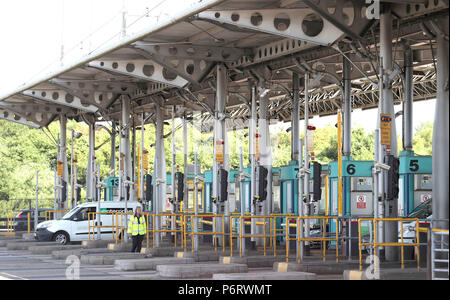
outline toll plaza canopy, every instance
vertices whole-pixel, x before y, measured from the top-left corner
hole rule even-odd
[[[177,106],[176,114],[200,113],[204,131],[212,131],[215,116],[216,78],[216,65],[226,66],[228,96],[225,111],[227,127],[247,127],[251,94],[250,81],[269,92],[268,118],[284,121],[291,120],[292,75],[309,73],[311,77],[310,89],[309,116],[335,114],[342,105],[342,85],[343,59],[348,58],[351,63],[352,108],[374,108],[378,106],[380,62],[379,43],[380,38],[379,15],[380,6],[378,2],[334,0],[228,0],[201,1],[201,2],[169,19],[97,51],[52,73],[33,80],[0,96],[0,118],[37,128],[47,126],[61,114],[78,121],[120,121],[122,108],[119,99],[127,96],[131,101],[131,113],[138,114],[152,112],[156,103],[166,107]],[[436,75],[432,48],[436,48],[436,35],[443,34],[439,21],[448,17],[448,0],[388,0],[394,18],[392,31],[394,68],[390,74],[395,104],[402,101],[405,91],[401,80],[405,49],[411,49],[413,58],[413,97],[415,101],[436,98]],[[170,111],[164,111],[164,119],[171,118]],[[300,117],[304,114],[301,106]]]

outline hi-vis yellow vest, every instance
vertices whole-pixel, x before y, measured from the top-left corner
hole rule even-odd
[[[137,235],[142,235],[146,234],[146,221],[144,216],[142,216],[139,218],[139,222],[138,224],[138,219],[137,217],[133,215],[130,219],[128,226],[128,234],[130,234],[134,236]]]

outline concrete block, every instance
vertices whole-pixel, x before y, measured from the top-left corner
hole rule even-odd
[[[356,262],[340,262],[336,263],[335,261],[329,262],[317,261],[319,262],[302,262],[300,265],[296,262],[288,262],[290,263],[282,262],[275,262],[273,265],[273,270],[276,272],[306,272],[318,274],[341,274],[346,269],[359,267],[359,264]]]
[[[240,264],[246,264],[250,268],[263,268],[272,267],[275,262],[280,262],[286,260],[285,256],[275,256],[267,255],[265,256],[261,255],[256,256],[242,256],[244,257],[236,256],[221,256],[219,262],[225,264],[235,263]]]
[[[87,241],[83,241],[82,244],[83,248],[87,249],[96,248],[107,248],[109,244],[114,243],[116,242],[113,240],[89,240]]]
[[[149,247],[151,248],[142,248],[140,253],[150,255],[153,257],[173,257],[176,252],[182,252],[184,248],[180,247],[163,247],[153,248]]]
[[[146,257],[146,255],[145,254],[135,253],[96,253],[94,254],[82,254],[80,258],[81,263],[83,264],[106,265],[114,265],[116,259],[142,259]]]
[[[245,273],[249,271],[247,265],[241,264],[179,264],[177,265],[158,265],[156,269],[161,277],[185,279],[190,278],[210,278],[216,273]]]
[[[192,258],[197,262],[218,261],[219,261],[220,256],[224,254],[223,253],[219,251],[218,252],[212,251],[198,251],[196,252],[176,252],[174,253],[174,257],[181,258]]]
[[[15,236],[14,239],[4,239],[6,240],[0,239],[0,247],[6,247],[7,245],[7,243],[14,242],[24,241],[21,239],[17,239]]]
[[[79,258],[83,255],[99,253],[110,253],[110,251],[106,248],[96,248],[86,249],[82,248],[82,249],[62,250],[60,250],[52,251],[52,258],[55,259],[65,259],[69,256],[73,255],[78,257]]]
[[[28,248],[28,252],[29,251],[33,254],[52,254],[53,251],[60,250],[80,249],[82,247],[79,245],[52,245],[42,246],[38,245],[40,246],[32,246]]]
[[[21,241],[19,242],[13,242],[7,243],[7,246],[6,246],[8,250],[28,250],[29,247],[36,246],[55,245],[60,245],[59,243],[55,242],[46,242],[26,241]]]
[[[22,238],[25,240],[32,240],[36,241],[36,237],[35,237],[34,233],[24,233],[23,235],[22,233]]]
[[[283,273],[275,272],[256,272],[254,273],[244,273],[222,274],[214,274],[212,278],[214,280],[315,280],[317,276],[313,273],[301,272],[287,272]]]
[[[399,269],[380,269],[379,278],[373,277],[371,273],[367,274],[365,270],[361,271],[357,270],[344,270],[343,274],[344,280],[377,280],[375,279],[384,280],[426,280],[426,268],[419,271],[415,268],[411,268]]]
[[[127,243],[122,243],[124,244],[118,243],[119,244],[112,243],[108,244],[107,249],[111,251],[112,252],[131,252],[132,244],[133,243],[129,242]]]
[[[166,257],[161,258],[154,258],[138,259],[116,260],[115,263],[115,269],[123,271],[128,271],[149,270],[155,270],[158,265],[182,264],[190,264],[194,263],[194,259],[190,258],[182,258]]]

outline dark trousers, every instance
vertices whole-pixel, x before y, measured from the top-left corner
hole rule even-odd
[[[142,243],[143,241],[144,235],[134,235],[136,236],[132,236],[132,248],[131,252],[135,252],[140,253],[142,247]]]

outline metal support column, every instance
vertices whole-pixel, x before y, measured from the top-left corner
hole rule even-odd
[[[343,58],[343,70],[344,92],[343,119],[343,155],[349,157],[351,156],[351,113],[352,109],[351,98],[351,81],[350,77],[351,69],[351,63],[345,58]]]
[[[410,151],[413,149],[413,90],[413,57],[412,50],[408,44],[404,41],[404,66],[405,70],[404,77],[404,90],[403,113],[403,136],[402,134],[403,142],[403,150]]]
[[[164,208],[166,197],[166,169],[165,152],[163,134],[164,136],[164,111],[161,103],[156,103],[156,124],[155,129],[156,129],[155,152],[155,161],[154,165],[155,167],[154,182],[155,186],[154,190],[156,191],[154,194],[154,213],[159,214]],[[155,243],[156,247],[159,247],[160,241],[160,234],[156,232],[155,237]],[[155,229],[158,230],[160,229],[160,219],[158,216],[155,220]]]
[[[67,152],[67,140],[66,136],[67,128],[67,119],[66,115],[60,115],[60,140],[59,155],[58,160],[62,161],[63,165],[63,176],[59,178],[59,185],[62,186],[64,182],[66,186],[65,196],[63,193],[63,188],[60,189],[60,209],[64,210],[68,208],[69,201],[67,192],[68,192],[68,175]],[[66,200],[62,203],[63,198]]]
[[[86,191],[87,201],[90,202],[94,200],[95,192],[95,180],[94,176],[95,154],[95,120],[91,120],[88,125],[89,127],[89,151],[87,171],[86,178],[86,185],[87,193]]]
[[[250,150],[249,157],[250,155],[251,173],[250,194],[251,214],[253,217],[256,213],[255,208],[256,185],[256,173],[255,175],[256,169],[255,145],[256,125],[256,86],[252,85],[251,90],[251,115],[249,127],[249,138]],[[252,235],[256,234],[256,227],[255,218],[252,218],[251,223],[251,233]],[[251,240],[253,243],[256,239],[252,236]]]
[[[219,182],[218,177],[218,172],[221,167],[229,172],[229,163],[226,132],[226,125],[225,121],[226,119],[225,110],[228,90],[227,83],[227,70],[224,64],[219,64],[217,67],[217,78],[216,101],[216,112],[214,130],[215,133],[214,140],[215,149],[219,141],[223,142],[223,165],[215,161],[216,169],[213,175],[213,184],[216,185],[216,192],[215,196],[217,201],[219,192],[218,187]],[[228,201],[222,202],[216,201],[216,214],[224,214],[228,213]],[[215,228],[215,231],[222,231],[222,226],[220,222],[217,223],[218,228]],[[225,223],[225,230],[229,227],[226,221]],[[219,237],[220,243],[225,242]]]
[[[437,44],[437,91],[434,126],[432,146],[433,152],[432,168],[433,176],[433,218],[441,220],[433,222],[433,228],[448,229],[449,227],[448,221],[449,217],[449,187],[448,183],[449,173],[449,159],[448,155],[449,145],[449,47],[448,34],[449,20],[447,15],[439,24],[441,30],[447,33],[447,39],[440,34],[436,34]]]
[[[309,112],[309,74],[305,72],[304,85],[304,98],[305,96],[304,103],[304,143],[304,169],[309,170],[309,163],[308,140],[307,138],[308,134]],[[311,208],[310,207],[311,203],[310,202],[309,187],[310,189],[309,179],[309,175],[310,174],[306,173],[304,179],[304,192],[306,199],[306,213],[304,215],[309,217]],[[310,224],[309,220],[305,220],[305,236],[307,239],[310,235]],[[309,242],[305,242],[305,247],[307,252],[309,252]]]
[[[299,145],[297,142],[299,138],[299,121],[300,123],[299,116],[299,77],[297,73],[293,73],[293,82],[292,80],[293,88],[292,104],[291,127],[291,161],[298,161],[301,157],[299,159]]]
[[[390,150],[390,154],[396,157],[398,156],[394,108],[392,86],[388,76],[393,70],[392,51],[392,38],[393,40],[392,30],[393,24],[390,4],[384,3],[382,8],[382,12],[380,16],[380,55],[382,59],[382,67],[385,72],[382,77],[383,86],[382,91],[382,108],[381,113],[390,115],[391,119],[390,145],[390,149],[382,145],[380,149],[380,156],[384,157]],[[384,226],[385,242],[398,242],[398,226],[397,222],[385,222]],[[392,199],[392,201],[385,201],[385,218],[394,218],[398,216],[397,206],[398,207],[397,199]],[[385,259],[388,261],[397,261],[399,257],[397,247],[385,247]],[[383,195],[385,190],[383,188]]]

